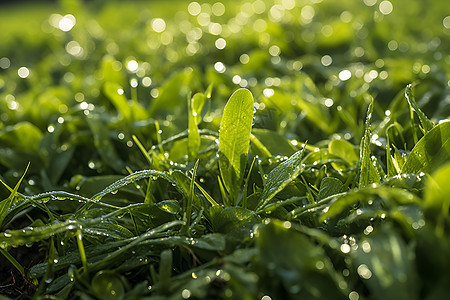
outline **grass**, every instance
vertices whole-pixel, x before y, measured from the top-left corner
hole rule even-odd
[[[444,299],[448,296],[450,236],[448,177],[450,173],[449,152],[449,25],[443,2],[377,1],[345,1],[338,6],[326,1],[298,1],[206,2],[171,2],[170,9],[164,1],[109,2],[84,5],[81,1],[66,0],[54,10],[43,6],[6,6],[0,10],[0,24],[10,24],[2,33],[0,68],[0,200],[0,294],[10,298],[169,299]],[[64,32],[59,26],[65,22],[74,27]]]

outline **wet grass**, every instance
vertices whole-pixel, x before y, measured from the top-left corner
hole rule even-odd
[[[448,177],[450,173],[449,73],[449,22],[441,1],[426,4],[407,1],[345,1],[345,8],[325,1],[257,1],[247,2],[171,2],[170,8],[163,1],[84,4],[78,1],[61,1],[54,11],[44,6],[5,6],[1,13],[30,19],[30,23],[10,22],[0,48],[0,199],[0,294],[13,298],[42,297],[104,299],[310,299],[442,299],[448,297],[450,235]],[[416,17],[416,11],[424,11],[425,17]]]

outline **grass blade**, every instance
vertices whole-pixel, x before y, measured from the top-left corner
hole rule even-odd
[[[373,111],[373,98],[369,105],[366,118],[365,125],[365,129],[360,148],[361,172],[360,176],[359,187],[363,187],[369,184],[374,183],[380,183],[380,177],[376,169],[372,163],[370,146],[371,142],[371,131],[370,124]]]
[[[3,226],[3,222],[5,218],[7,213],[14,201],[14,198],[16,195],[20,185],[24,177],[27,172],[30,165],[30,163],[29,162],[24,172],[12,191],[7,199],[3,200],[0,204],[0,230]],[[6,184],[2,182],[6,187]]]
[[[303,169],[301,162],[304,152],[304,147],[303,149],[295,153],[285,161],[281,163],[270,172],[269,173],[260,198],[258,207],[257,208],[257,213],[263,210],[265,206],[269,203],[271,199],[294,179],[298,176]]]
[[[421,123],[423,128],[422,130],[425,134],[426,133],[431,130],[434,126],[434,125],[420,109],[416,102],[412,92],[412,85],[408,84],[405,90],[405,96],[410,106],[410,109],[417,114]]]
[[[246,209],[247,207],[247,192],[248,186],[250,179],[250,178],[256,158],[254,158],[250,166],[247,177],[246,178],[244,186],[244,191],[242,197],[242,207]]]
[[[201,119],[201,111],[206,98],[202,93],[196,93],[192,98],[188,100],[188,157],[190,162],[196,158],[199,151],[201,142],[198,124]]]
[[[192,172],[189,194],[188,198],[185,198],[184,205],[183,214],[183,218],[184,224],[181,230],[182,234],[189,234],[188,230],[190,226],[191,220],[192,207],[194,202],[194,195],[195,179],[199,162],[199,160],[197,160]]]
[[[201,187],[196,181],[195,184],[197,187],[205,197],[212,206],[218,206],[219,204],[211,197],[207,191],[202,188],[204,187]]]

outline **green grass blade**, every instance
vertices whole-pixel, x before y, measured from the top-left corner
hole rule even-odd
[[[67,231],[73,231],[78,229],[82,226],[79,221],[71,220],[67,220],[63,222],[55,222],[49,225],[32,227],[27,229],[19,230],[13,230],[4,232],[3,235],[0,235],[0,246],[4,248],[4,247],[11,246],[15,247],[23,245],[27,243],[31,243],[45,239],[59,233],[63,233]]]
[[[220,126],[219,141],[219,168],[223,183],[230,196],[230,203],[233,207],[235,205],[243,178],[248,154],[250,137],[254,111],[253,95],[246,89],[238,89],[230,98],[225,107]]]
[[[92,200],[100,200],[104,196],[112,192],[114,192],[123,187],[127,185],[143,179],[150,178],[162,178],[172,183],[174,183],[176,188],[185,196],[187,196],[186,192],[171,175],[170,173],[166,172],[159,171],[153,170],[142,170],[129,175],[115,182],[104,189],[100,192],[91,197]]]
[[[192,172],[192,176],[191,178],[189,194],[188,198],[185,198],[183,212],[183,218],[184,224],[181,230],[182,233],[187,235],[190,233],[188,232],[190,225],[191,221],[192,207],[193,206],[195,193],[194,194],[195,180],[196,176],[199,162],[199,160],[197,160]]]
[[[82,264],[85,272],[87,272],[87,260],[84,246],[83,241],[83,237],[81,229],[78,229],[76,233],[76,237],[77,243],[78,248]]]
[[[110,193],[117,192],[121,188],[129,184],[134,183],[140,180],[148,178],[152,179],[161,178],[166,180],[175,185],[176,189],[183,195],[183,197],[187,198],[189,194],[187,190],[179,180],[169,172],[165,172],[154,170],[142,170],[129,175],[115,182],[108,186],[104,189],[90,198],[91,202],[86,204],[76,213],[75,217],[79,217],[89,208],[95,203],[100,200],[106,195]]]
[[[361,143],[360,150],[361,172],[360,176],[359,187],[363,187],[369,184],[374,183],[380,183],[380,177],[375,167],[372,163],[370,146],[371,142],[371,131],[370,124],[373,111],[373,98],[369,105],[366,118],[364,134]]]
[[[405,96],[407,100],[411,110],[415,112],[419,118],[420,121],[423,128],[423,132],[426,133],[431,130],[434,126],[434,125],[420,109],[416,102],[412,92],[412,85],[408,84],[405,90]]]
[[[229,196],[227,194],[225,190],[225,188],[222,180],[219,175],[218,178],[218,182],[220,191],[223,201],[224,206],[230,206]]]
[[[138,136],[132,135],[132,138],[147,161],[150,167],[152,167],[152,159],[149,154],[147,150],[146,150],[144,146],[137,137]]]
[[[0,202],[0,230],[3,226],[3,222],[9,209],[14,202],[14,198],[16,195],[22,181],[27,172],[30,165],[30,163],[29,162],[24,172],[12,191],[11,192],[8,198]],[[6,186],[6,184],[2,182],[5,186]]]
[[[398,175],[398,171],[395,166],[394,161],[394,159],[392,155],[391,150],[390,135],[388,134],[391,128],[395,128],[393,127],[396,125],[392,124],[386,129],[386,140],[387,138],[386,144],[387,142],[386,151],[386,160],[387,176],[390,177],[397,175]]]
[[[159,277],[159,286],[162,290],[163,293],[167,293],[169,291],[170,287],[171,280],[172,262],[173,261],[172,252],[170,249],[165,249],[167,250],[162,251],[160,256]]]
[[[201,111],[206,98],[203,94],[197,92],[192,98],[188,100],[188,155],[189,161],[193,161],[196,158],[199,151],[201,142],[198,124],[201,119]]]
[[[263,157],[266,158],[272,157],[272,155],[270,152],[258,138],[252,134],[250,135],[250,139],[253,144],[262,154]]]
[[[303,169],[301,162],[304,152],[304,147],[303,149],[295,153],[285,161],[281,163],[271,171],[269,172],[262,192],[260,197],[259,204],[257,207],[257,212],[261,212],[264,208],[276,194],[282,190],[294,179],[298,176]]]
[[[196,182],[195,183],[195,184],[197,187],[205,197],[212,206],[216,206],[219,205],[209,194],[207,191]]]
[[[328,149],[329,153],[337,156],[343,159],[347,163],[332,163],[333,168],[340,170],[347,168],[354,165],[358,162],[359,158],[357,147],[356,147],[347,141],[342,139],[333,139],[328,145]]]
[[[246,209],[247,207],[247,192],[248,186],[250,179],[254,164],[256,160],[256,158],[254,158],[251,164],[245,181],[244,186],[244,191],[242,197],[242,207]]]

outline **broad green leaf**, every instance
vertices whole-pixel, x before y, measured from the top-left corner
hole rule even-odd
[[[403,299],[418,299],[418,289],[417,274],[414,261],[415,254],[413,248],[406,245],[402,238],[389,226],[384,226],[377,229],[366,238],[362,239],[359,243],[357,250],[355,261],[355,266],[356,271],[370,291],[374,298],[379,300],[386,299],[390,300]]]
[[[418,116],[423,128],[425,133],[429,132],[434,126],[434,125],[420,109],[416,102],[412,92],[412,85],[408,84],[405,90],[405,96],[410,106],[410,109],[415,112]]]
[[[219,141],[219,169],[224,185],[230,196],[231,200],[231,205],[233,206],[238,196],[243,179],[245,170],[249,147],[250,136],[253,119],[254,109],[253,97],[249,90],[245,89],[239,89],[232,94],[225,107],[220,126]]]
[[[341,158],[340,157],[333,154],[329,153],[328,149],[324,148],[318,149],[320,148],[316,148],[306,155],[305,156],[302,161],[306,166],[315,166],[315,167],[328,163],[338,163],[343,165],[347,165],[347,163]],[[306,144],[305,149],[309,150]]]
[[[437,169],[442,165],[446,163],[450,160],[450,122],[446,121],[436,126],[425,134],[414,147],[408,156],[405,163],[402,168],[402,173],[416,173],[423,172],[430,173]]]
[[[177,214],[180,210],[180,206],[178,202],[173,200],[165,200],[155,203],[155,205],[163,211],[170,214]]]
[[[38,97],[35,94],[33,97],[32,107],[30,107],[30,114],[33,125],[35,125],[41,128],[48,125],[50,120],[54,120],[54,116],[60,114],[60,108],[65,105],[70,98],[73,97],[73,92],[67,87],[61,85],[57,85],[59,86],[48,87],[42,90]],[[40,109],[36,109],[37,106]]]
[[[12,148],[19,150],[34,151],[38,151],[39,144],[43,135],[39,128],[29,122],[25,121],[23,122],[19,122],[12,126],[8,126],[0,131],[0,142],[3,146],[8,145]]]
[[[269,172],[262,192],[260,197],[259,204],[256,210],[261,211],[266,206],[275,195],[286,187],[290,182],[296,178],[303,169],[301,162],[304,152],[304,148],[295,153],[285,161],[279,164],[279,165]]]
[[[46,172],[52,185],[56,185],[60,179],[63,174],[68,171],[66,169],[72,159],[73,159],[76,147],[71,147],[64,151],[60,151],[50,150],[48,155],[51,157]],[[50,147],[54,146],[53,142]]]
[[[339,179],[332,177],[327,177],[323,179],[322,179],[318,196],[319,200],[321,200],[330,196],[340,193],[343,186],[343,184]]]
[[[336,139],[331,141],[328,145],[328,149],[329,153],[337,156],[343,159],[347,164],[343,163],[332,163],[333,168],[337,170],[342,170],[355,165],[359,159],[359,155],[356,147],[347,141],[342,139]]]
[[[370,148],[371,140],[371,131],[370,124],[372,116],[373,110],[373,98],[369,105],[366,118],[365,125],[365,129],[363,137],[361,141],[360,151],[361,169],[360,179],[359,183],[359,187],[363,187],[369,184],[376,183],[380,183],[380,176],[377,171],[375,166],[373,164],[371,157],[371,152]]]
[[[212,217],[212,224],[215,232],[231,234],[236,237],[249,237],[255,224],[259,224],[261,221],[260,217],[252,211],[239,207],[226,207],[217,214]]]

